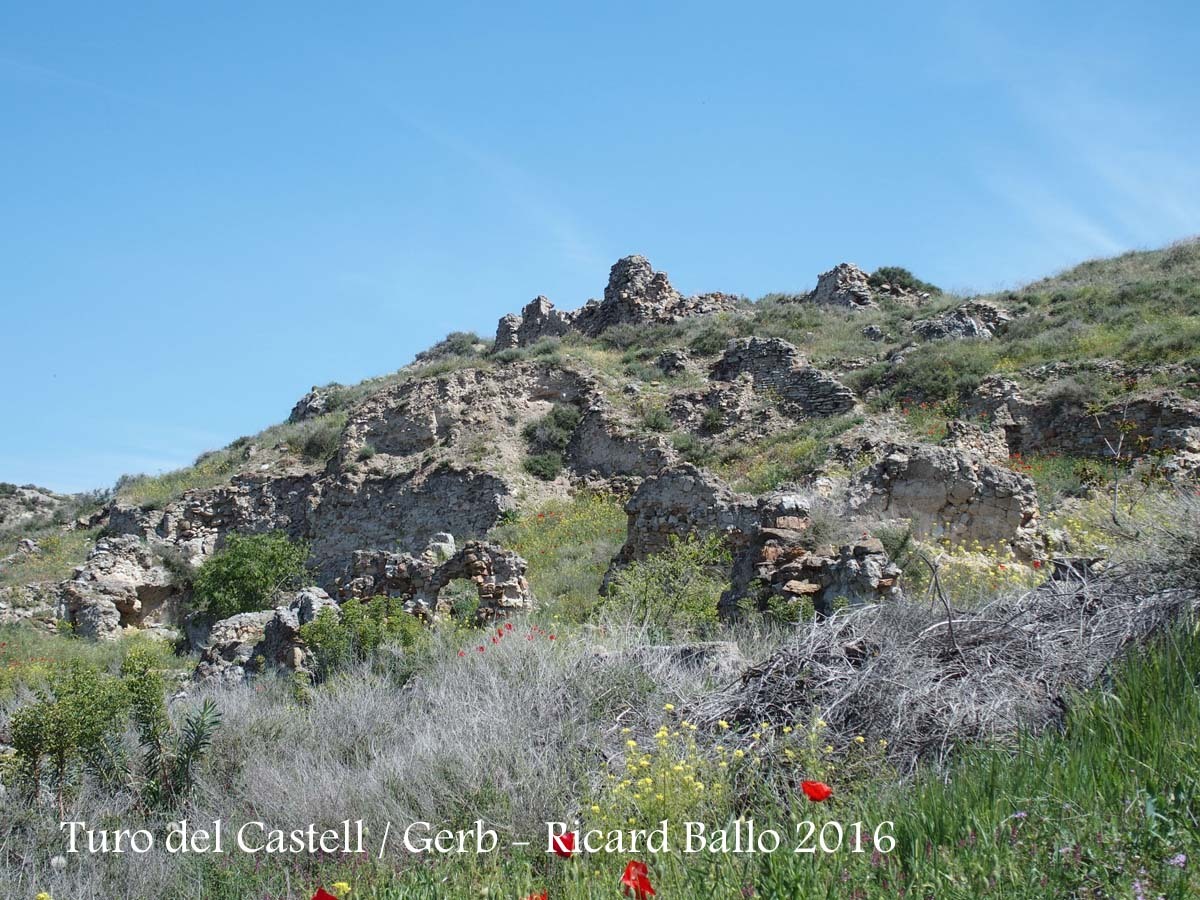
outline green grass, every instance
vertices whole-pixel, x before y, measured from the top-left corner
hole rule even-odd
[[[849,428],[861,422],[861,417],[849,415],[813,420],[750,445],[740,445],[728,449],[714,469],[736,489],[757,493],[763,493],[814,472],[827,460],[833,440]]]
[[[83,563],[98,535],[97,529],[54,532],[35,536],[41,552],[19,556],[0,568],[0,587],[46,582],[60,581],[69,577],[75,567]]]
[[[626,533],[626,517],[620,501],[611,495],[582,494],[569,501],[553,501],[494,529],[491,538],[521,554],[529,563],[529,582],[544,614],[561,616],[566,621],[584,621],[589,617],[597,601],[599,588],[610,561],[624,541]]]
[[[170,644],[160,639],[141,635],[126,637],[116,641],[97,642],[64,635],[45,632],[23,624],[0,626],[0,699],[8,699],[21,686],[33,689],[43,686],[51,675],[73,662],[82,662],[106,672],[115,673],[130,650],[135,647],[145,647],[151,649],[157,666],[171,671],[190,672],[195,662],[194,658],[176,656]]]

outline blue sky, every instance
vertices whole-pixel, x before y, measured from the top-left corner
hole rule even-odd
[[[1200,9],[1191,3],[823,4],[467,4],[47,4],[5,4],[0,13],[0,368],[5,387],[0,479],[70,490],[109,485],[121,472],[162,471],[281,419],[309,385],[391,372],[451,329],[493,332],[497,318],[542,292],[566,309],[599,295],[615,258],[640,251],[686,292],[805,290],[833,263],[897,264],[946,287],[976,291],[1017,284],[1089,257],[1154,246],[1200,231]]]

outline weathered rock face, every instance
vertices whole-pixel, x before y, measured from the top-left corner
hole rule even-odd
[[[412,552],[424,548],[435,535],[448,531],[459,537],[483,536],[514,503],[509,484],[494,475],[471,469],[440,467],[431,471],[378,476],[347,473],[322,486],[320,498],[310,517],[312,557],[320,583],[328,585],[349,571],[356,550],[397,546]]]
[[[973,453],[991,462],[1003,465],[1010,459],[1010,454],[1004,430],[998,427],[985,428],[975,423],[958,420],[953,420],[947,423],[947,432],[941,443],[944,446]]]
[[[330,404],[336,385],[331,385],[323,388],[315,386],[296,403],[291,412],[288,419],[288,423],[294,423],[317,417],[331,411]]]
[[[819,275],[817,285],[813,292],[805,297],[807,301],[823,305],[839,306],[851,309],[865,309],[877,306],[872,294],[867,274],[855,265],[848,263],[841,263],[830,270]]]
[[[294,538],[303,538],[309,535],[309,517],[316,500],[316,474],[299,472],[274,475],[250,474],[235,476],[228,484],[214,489],[189,491],[160,511],[146,511],[127,505],[115,504],[109,508],[108,528],[111,533],[169,542],[194,562],[212,554],[230,531],[257,533],[279,530]]]
[[[767,393],[777,398],[782,409],[792,416],[807,417],[831,416],[846,412],[856,405],[855,393],[835,379],[808,365],[799,350],[793,345],[780,339],[764,339],[751,337],[732,340],[712,371],[712,378],[730,383],[745,373],[752,378],[756,392]]]
[[[484,622],[505,617],[516,611],[527,611],[533,607],[534,599],[526,577],[528,563],[515,552],[484,541],[471,541],[445,558],[435,541],[422,555],[381,551],[360,551],[354,554],[352,577],[339,587],[342,597],[366,597],[383,594],[404,599],[409,610],[427,616],[447,616],[450,611],[439,595],[453,579],[468,579],[474,584],[479,597],[478,620]]]
[[[1042,397],[1025,397],[1015,382],[1000,376],[991,376],[985,379],[973,397],[969,410],[974,415],[987,417],[1004,431],[1011,452],[1023,454],[1053,452],[1100,458],[1110,457],[1109,440],[1115,444],[1125,434],[1122,452],[1139,455],[1156,449],[1185,454],[1200,454],[1200,403],[1187,399],[1172,391],[1154,390],[1107,404],[1095,416],[1081,404]]]
[[[726,534],[736,541],[756,527],[758,515],[755,498],[733,492],[721,479],[690,464],[680,464],[645,480],[626,504],[627,538],[608,573],[607,580],[622,566],[668,549],[672,536],[683,538],[693,534]]]
[[[373,451],[372,466],[390,460],[412,469],[415,458],[436,447],[442,457],[468,463],[487,458],[489,470],[519,472],[526,447],[521,431],[527,424],[547,414],[556,402],[585,408],[600,397],[593,380],[579,373],[544,363],[526,362],[507,365],[499,372],[476,368],[466,369],[435,378],[413,380],[382,391],[359,406],[347,422],[337,454],[340,466],[357,461],[367,446]]]
[[[619,421],[608,404],[596,403],[585,412],[569,442],[565,452],[566,461],[575,473],[584,478],[609,479],[616,477],[645,477],[654,474],[675,461],[675,453],[661,438],[640,433]]]
[[[97,543],[83,566],[77,568],[72,578],[61,584],[59,618],[67,622],[82,636],[107,640],[118,638],[125,627],[145,628],[165,625],[176,620],[181,592],[173,583],[172,575],[150,545],[136,537],[127,535],[103,539]]]
[[[990,338],[999,333],[1012,319],[1011,315],[1005,310],[990,303],[979,301],[971,301],[940,315],[916,321],[912,326],[914,333],[927,340],[950,338]]]
[[[684,298],[670,283],[665,273],[655,272],[645,257],[635,255],[623,258],[613,265],[603,299],[590,301],[579,309],[571,312],[559,312],[543,297],[537,298],[523,310],[520,316],[510,314],[500,319],[494,347],[499,350],[527,346],[545,337],[565,335],[572,330],[594,337],[615,326],[674,322],[686,317],[711,314],[736,308],[738,299],[729,295],[713,293]]]
[[[917,536],[947,538],[957,542],[978,540],[982,544],[1008,544],[1021,554],[1031,554],[1035,548],[1039,511],[1035,484],[1028,478],[967,451],[924,445],[893,446],[882,459],[852,478],[848,501],[851,512],[860,516],[876,516],[909,520]]]

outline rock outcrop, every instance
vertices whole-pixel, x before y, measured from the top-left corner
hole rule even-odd
[[[322,388],[314,385],[294,406],[288,418],[288,423],[296,423],[323,415],[331,411],[331,402],[337,385],[330,385]]]
[[[954,542],[979,542],[983,545],[1007,544],[1022,555],[1032,555],[1036,548],[1039,510],[1036,489],[1029,478],[968,451],[919,444],[891,446],[880,460],[855,475],[850,485],[848,503],[850,511],[857,516],[907,520],[918,537],[947,538]]]
[[[148,628],[166,626],[178,620],[177,603],[183,593],[174,583],[173,576],[160,557],[148,543],[134,536],[125,535],[102,539],[89,554],[86,563],[75,570],[73,577],[60,585],[60,603],[59,618],[68,623],[80,636],[108,640],[118,638],[125,628]]]
[[[520,315],[508,314],[499,321],[494,347],[499,350],[528,346],[544,338],[562,336],[572,331],[595,337],[616,326],[675,322],[688,317],[706,315],[735,309],[739,302],[736,297],[720,293],[711,293],[688,297],[681,295],[670,283],[665,273],[654,271],[646,257],[634,255],[620,259],[613,265],[602,300],[592,300],[579,309],[569,312],[557,311],[546,297],[538,297],[524,308]]]
[[[337,609],[336,603],[320,588],[308,587],[299,591],[282,594],[280,605],[271,610],[239,614],[213,623],[193,676],[194,680],[207,683],[240,684],[251,674],[263,671],[269,667],[297,671],[307,671],[307,650],[300,635],[300,628],[314,619],[325,608]]]
[[[1001,376],[988,376],[974,394],[968,411],[974,415],[984,417],[1003,430],[1010,451],[1024,455],[1050,452],[1099,458],[1111,457],[1110,441],[1114,447],[1124,436],[1121,453],[1133,456],[1159,450],[1189,455],[1200,454],[1200,403],[1169,390],[1153,389],[1103,404],[1095,411],[1081,402],[1044,395],[1026,396],[1016,382]]]
[[[981,301],[971,301],[942,314],[913,322],[912,331],[925,340],[932,340],[948,338],[990,338],[999,333],[1013,319],[1007,311],[993,304]]]

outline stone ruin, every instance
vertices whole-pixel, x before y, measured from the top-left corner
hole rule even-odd
[[[450,611],[440,593],[455,579],[466,579],[473,583],[479,600],[477,620],[482,623],[532,609],[535,600],[526,577],[528,563],[515,552],[485,541],[469,541],[459,550],[450,534],[442,534],[420,555],[382,551],[359,551],[354,554],[351,576],[343,582],[339,580],[338,593],[342,599],[363,598],[379,595],[402,598],[410,611],[428,617],[449,616]]]
[[[606,588],[627,564],[667,550],[673,537],[683,539],[695,534],[720,534],[725,537],[733,555],[732,586],[721,599],[719,611],[725,618],[735,618],[749,607],[766,610],[772,598],[795,604],[808,601],[819,615],[831,611],[839,597],[854,604],[900,598],[899,569],[891,564],[878,541],[866,539],[838,548],[811,545],[809,501],[804,496],[784,490],[756,498],[731,491],[718,477],[683,463],[645,481],[627,503],[627,539],[606,576]]]
[[[811,366],[795,346],[779,338],[766,339],[751,337],[731,340],[722,357],[712,369],[712,379],[725,382],[735,382],[741,375],[749,375],[758,394],[776,398],[781,410],[794,417],[825,417],[841,414],[854,408],[857,401],[853,391],[830,376]]]
[[[908,521],[918,538],[947,538],[954,542],[979,541],[982,545],[1005,544],[1024,557],[1035,556],[1041,545],[1038,537],[1039,509],[1036,488],[1031,479],[968,450],[919,444],[883,447],[879,460],[854,475],[848,490],[848,511],[855,516]]]
[[[560,337],[574,331],[593,338],[615,326],[675,322],[688,317],[706,315],[736,309],[738,298],[715,292],[685,298],[671,285],[665,273],[654,271],[645,256],[633,255],[618,260],[611,269],[603,300],[592,300],[577,310],[566,312],[557,310],[547,298],[539,296],[528,304],[520,315],[508,314],[499,321],[494,346],[495,351],[525,347],[545,338]]]

